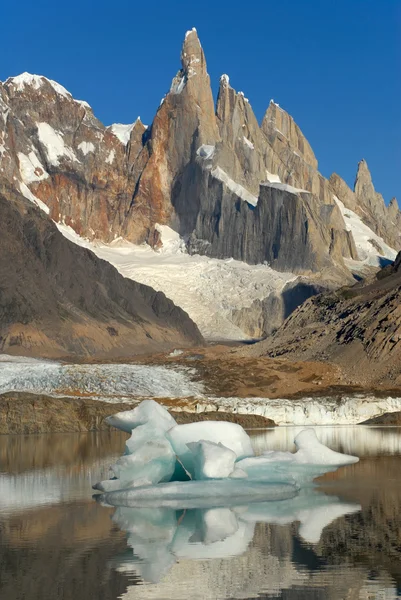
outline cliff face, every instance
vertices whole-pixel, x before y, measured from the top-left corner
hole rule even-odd
[[[354,242],[335,203],[335,195],[349,208],[355,210],[375,232],[397,248],[401,245],[398,232],[401,219],[396,200],[387,210],[381,197],[375,191],[365,161],[360,162],[354,193],[336,174],[329,181],[319,173],[317,160],[308,141],[292,117],[271,100],[260,127],[247,99],[242,92],[236,92],[230,85],[228,75],[221,76],[217,104],[215,108],[205,57],[197,33],[194,29],[186,33],[181,54],[181,69],[173,79],[170,90],[162,101],[151,126],[147,128],[138,120],[130,126],[117,124],[106,128],[96,119],[87,103],[75,100],[62,86],[43,77],[24,74],[0,84],[0,173],[30,200],[41,204],[53,220],[69,224],[78,234],[108,242],[120,236],[136,243],[145,241],[157,247],[160,242],[157,224],[166,224],[190,239],[189,250],[223,258],[233,257],[251,263],[267,261],[279,269],[306,273],[324,268],[345,272],[343,258],[358,258]],[[293,241],[293,253],[288,248],[288,239]],[[298,191],[276,185],[287,184]],[[266,181],[273,185],[267,190]]]
[[[68,241],[44,213],[14,191],[3,187],[0,191],[0,351],[4,353],[58,357],[65,356],[126,356],[134,353],[158,350],[180,344],[189,345],[203,342],[199,331],[185,312],[178,308],[160,292],[156,292],[151,288],[123,278],[110,264],[97,258],[93,253]]]
[[[383,238],[386,243],[398,250],[401,248],[401,235],[400,231],[401,223],[401,215],[396,198],[393,198],[387,207],[382,196],[382,195],[376,192],[372,180],[371,174],[365,160],[361,160],[358,166],[353,192],[339,175],[333,173],[329,180],[335,194],[344,205],[358,214],[364,222],[378,235]]]

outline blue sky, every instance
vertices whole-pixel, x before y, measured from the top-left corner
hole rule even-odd
[[[114,122],[132,122],[139,114],[146,125],[151,122],[160,101],[180,66],[179,55],[185,31],[196,26],[204,49],[215,94],[220,74],[227,73],[234,88],[243,91],[249,99],[257,117],[261,120],[271,97],[292,114],[313,147],[322,173],[327,177],[336,170],[352,187],[359,159],[366,158],[377,190],[382,192],[387,202],[395,194],[401,203],[401,0],[283,0],[191,2],[178,0],[139,2],[123,0],[93,2],[73,0],[63,4],[47,0],[21,0],[3,7],[3,24],[0,42],[0,81],[24,71],[45,75],[60,82],[77,98],[87,100],[100,120],[106,124]]]

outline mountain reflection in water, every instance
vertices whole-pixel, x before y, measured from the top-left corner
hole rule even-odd
[[[126,436],[119,433],[45,435],[41,436],[2,436],[0,447],[0,597],[9,600],[52,600],[56,598],[80,600],[148,599],[246,599],[250,598],[317,599],[398,599],[401,580],[401,488],[399,481],[401,462],[401,430],[396,428],[355,427],[314,427],[319,439],[336,450],[361,456],[361,462],[321,477],[317,486],[304,490],[294,499],[241,506],[191,510],[104,508],[91,499],[91,484],[105,476],[109,465],[121,454]],[[253,433],[255,449],[291,449],[297,428],[278,428]]]

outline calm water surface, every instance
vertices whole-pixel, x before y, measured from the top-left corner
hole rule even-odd
[[[385,600],[401,598],[401,428],[353,427],[315,427],[319,439],[334,449],[360,456],[361,462],[320,478],[318,488],[302,492],[297,498],[281,502],[205,510],[173,511],[166,509],[114,509],[102,507],[92,499],[91,484],[108,476],[108,467],[123,451],[126,435],[118,433],[0,436],[0,600],[111,600],[118,599],[203,600],[238,599]],[[301,428],[278,428],[251,432],[256,451],[271,449],[292,450],[294,437]]]

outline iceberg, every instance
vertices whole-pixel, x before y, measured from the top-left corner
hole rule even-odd
[[[151,423],[164,431],[167,431],[176,425],[176,421],[165,408],[153,400],[144,400],[134,409],[120,412],[106,418],[105,422],[112,426],[125,432],[130,433],[139,426]]]
[[[153,400],[146,400],[130,411],[121,412],[107,419],[108,423],[132,434],[126,443],[125,454],[111,467],[112,479],[94,484],[94,489],[103,492],[102,501],[112,506],[145,507],[153,506],[173,508],[210,508],[221,502],[223,506],[230,506],[240,499],[244,502],[278,501],[294,497],[300,489],[310,484],[314,478],[339,467],[357,462],[358,458],[331,450],[319,441],[313,429],[304,429],[295,438],[296,453],[269,451],[255,457],[250,438],[241,426],[233,423],[209,421],[178,425],[165,408]]]
[[[181,425],[177,425],[168,431],[166,435],[180,460],[187,471],[191,474],[192,478],[195,478],[194,467],[194,454],[187,445],[191,443],[204,441],[211,442],[215,444],[222,444],[228,449],[235,453],[237,458],[243,458],[254,454],[250,438],[241,426],[233,423],[218,421],[207,421],[203,422],[198,422]]]
[[[234,452],[220,443],[216,444],[212,442],[201,440],[202,441],[188,443],[187,446],[193,455],[194,467],[194,475],[196,480],[211,479],[220,479],[229,477],[234,470],[234,466],[237,456]]]

